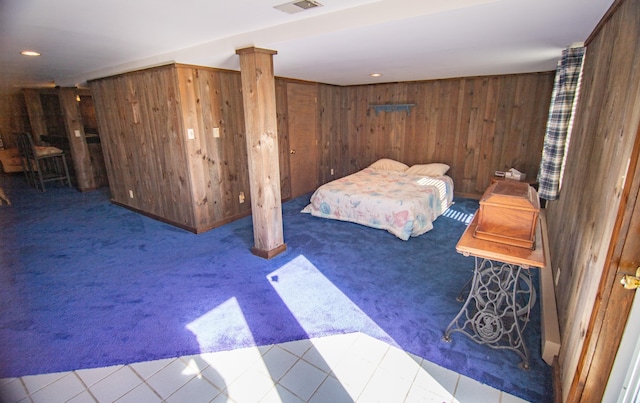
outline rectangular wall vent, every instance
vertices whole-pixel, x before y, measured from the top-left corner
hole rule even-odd
[[[273,7],[276,9],[289,14],[293,14],[317,7],[321,7],[323,5],[313,0],[296,0],[291,2],[279,5]]]

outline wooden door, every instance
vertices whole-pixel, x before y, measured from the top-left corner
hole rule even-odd
[[[629,161],[625,183],[622,191],[624,192],[607,258],[608,265],[603,273],[596,302],[576,373],[567,398],[567,402],[594,402],[601,401],[620,343],[634,298],[634,291],[623,288],[620,281],[624,274],[635,274],[637,268],[640,264],[640,204],[638,200],[640,185],[640,126],[637,131],[633,152]]]
[[[318,168],[317,103],[317,85],[311,84],[294,83],[288,82],[287,87],[287,109],[288,121],[290,173],[291,179],[291,194],[292,198],[314,191],[318,185]]]

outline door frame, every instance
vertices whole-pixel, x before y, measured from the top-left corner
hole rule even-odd
[[[640,337],[640,296],[636,291],[625,330],[613,366],[605,391],[602,401],[613,402],[632,402],[628,399],[638,396],[640,389],[640,346],[637,342]]]

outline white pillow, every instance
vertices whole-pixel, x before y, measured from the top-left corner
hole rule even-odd
[[[414,165],[409,168],[404,172],[407,174],[428,176],[433,177],[442,176],[446,174],[450,167],[448,165],[441,163],[432,163],[428,164],[420,164]]]
[[[368,168],[379,170],[383,170],[403,172],[410,168],[406,164],[393,160],[384,158],[386,159],[381,159],[371,164]]]

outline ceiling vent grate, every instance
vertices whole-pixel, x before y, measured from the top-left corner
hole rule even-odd
[[[323,6],[316,1],[312,0],[297,0],[291,2],[275,6],[273,7],[276,9],[289,14],[293,14],[314,8]]]

